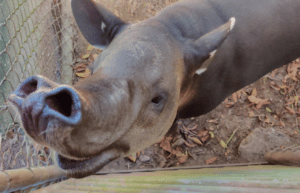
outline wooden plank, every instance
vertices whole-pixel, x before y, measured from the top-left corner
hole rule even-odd
[[[64,175],[60,169],[56,166],[48,166],[44,167],[40,167],[32,168],[29,169],[25,168],[13,170],[7,170],[4,172],[0,172],[0,192],[10,192],[23,189],[47,182],[56,180],[57,179],[62,178],[65,176]]]
[[[95,175],[82,179],[72,179],[35,191],[36,193],[43,192],[89,192],[253,192],[258,193],[273,192],[271,193],[282,192],[300,192],[300,168],[296,167],[278,166],[264,165],[266,166],[252,166],[236,167],[214,168],[210,168],[186,170],[164,171],[148,172],[121,174]]]

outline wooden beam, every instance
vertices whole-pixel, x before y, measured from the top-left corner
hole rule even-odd
[[[18,190],[26,189],[26,188],[34,186],[51,181],[53,181],[65,177],[62,171],[56,166],[48,166],[44,167],[40,167],[30,168],[31,169],[24,168],[13,170],[5,170],[4,172],[0,172],[0,192],[10,192]]]

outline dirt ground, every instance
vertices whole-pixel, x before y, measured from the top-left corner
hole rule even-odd
[[[294,62],[268,74],[255,83],[248,86],[235,93],[227,99],[215,109],[208,114],[198,117],[177,121],[175,130],[180,132],[174,132],[168,135],[159,142],[139,152],[135,155],[117,160],[111,163],[101,170],[103,172],[119,170],[136,169],[171,167],[194,166],[213,164],[230,164],[243,163],[264,162],[264,153],[277,147],[282,148],[292,145],[299,145],[300,138],[298,121],[300,121],[300,110],[299,106],[300,88],[299,84],[300,74],[298,70],[300,63],[299,59]],[[127,1],[123,0],[118,1],[114,0],[100,2],[125,21],[133,22],[137,22],[152,16],[158,11],[175,1],[167,0],[152,0],[148,1],[134,0]],[[78,59],[78,63],[75,67],[76,74],[83,78],[88,75],[84,73],[84,67],[90,64],[99,53],[99,51],[91,48],[86,43],[82,43],[82,49],[78,51],[84,59]]]

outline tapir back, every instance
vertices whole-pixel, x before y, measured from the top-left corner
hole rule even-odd
[[[292,61],[300,56],[300,1],[292,0],[275,0],[269,1],[253,0],[249,1],[243,0],[228,0],[224,1],[216,0],[193,0],[191,1],[184,1],[169,7],[155,17],[159,20],[166,24],[173,33],[183,42],[188,38],[192,38],[196,39],[204,34],[209,32],[232,17],[236,17],[236,24],[231,33],[217,50],[215,57],[209,67],[203,74],[193,77],[192,88],[190,89],[189,100],[182,103],[178,111],[178,118],[183,118],[202,115],[210,111],[223,101],[228,95],[252,83],[260,78],[267,73],[279,67]]]

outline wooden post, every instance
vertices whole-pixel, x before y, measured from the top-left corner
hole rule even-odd
[[[51,181],[52,181],[65,177],[62,171],[56,166],[48,166],[44,167],[37,167],[28,169],[26,168],[19,169],[13,170],[5,170],[4,172],[0,172],[0,192],[11,192],[13,191],[25,189],[29,187],[34,186]]]

